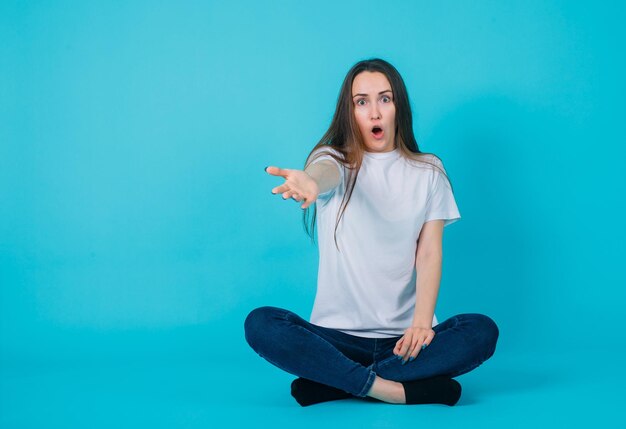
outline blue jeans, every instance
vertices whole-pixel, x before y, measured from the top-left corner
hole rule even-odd
[[[358,397],[366,397],[377,375],[386,379],[401,382],[443,375],[454,377],[471,371],[493,355],[499,333],[498,327],[492,319],[482,314],[461,314],[451,317],[432,328],[436,335],[429,346],[419,352],[417,358],[404,364],[392,352],[400,336],[389,338],[368,338],[355,336],[336,330],[312,324],[291,311],[275,307],[265,306],[251,310],[244,323],[246,340],[255,352],[275,366],[294,375],[341,389]]]

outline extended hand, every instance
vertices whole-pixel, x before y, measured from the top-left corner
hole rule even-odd
[[[282,193],[283,200],[291,198],[299,202],[304,200],[304,204],[300,208],[305,209],[315,202],[319,193],[319,187],[313,178],[307,173],[301,170],[289,169],[283,169],[271,166],[266,168],[266,172],[272,175],[283,177],[286,181],[281,185],[271,190],[273,194]]]
[[[397,342],[393,352],[400,357],[402,358],[404,364],[410,356],[410,360],[415,359],[421,350],[429,345],[435,336],[435,332],[431,328],[415,327],[407,328],[402,338]]]

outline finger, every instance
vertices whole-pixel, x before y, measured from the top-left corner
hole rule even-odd
[[[288,199],[292,196],[294,192],[291,190],[287,191],[282,194],[283,199],[287,200]]]
[[[397,341],[396,346],[394,350],[399,354],[401,349],[401,347],[404,341],[405,337],[404,336],[399,340]]]
[[[410,347],[412,340],[412,334],[408,333],[410,334],[405,334],[405,339],[403,342],[403,344],[400,349],[400,354],[404,362],[407,358],[407,357]]]
[[[288,185],[287,184],[283,184],[272,189],[272,193],[275,194],[282,193],[287,191],[290,189]]]
[[[403,343],[404,337],[402,337],[396,344],[396,345],[394,348],[393,353],[398,356],[400,355],[400,353],[401,347]]]
[[[303,198],[300,193],[297,189],[290,189],[290,197],[288,198],[293,198],[294,200],[299,201],[303,199]]]
[[[406,361],[404,363],[410,359],[412,357],[419,342],[419,337],[415,334],[412,338],[412,340],[404,360]]]
[[[424,342],[422,337],[415,344],[409,359],[411,361],[415,359],[418,355],[422,349],[422,346]]]
[[[429,346],[434,338],[435,336],[435,335],[434,331],[431,331],[424,342],[423,346],[422,344],[422,349],[423,349]]]
[[[305,204],[301,205],[302,209],[305,209],[312,205],[315,201],[316,200],[310,199],[305,199]]]
[[[278,167],[271,166],[267,166],[265,170],[269,175],[285,177],[289,174],[289,169],[282,169]]]

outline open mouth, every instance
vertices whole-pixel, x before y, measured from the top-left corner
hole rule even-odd
[[[383,129],[377,126],[376,126],[372,128],[372,133],[374,137],[374,138],[379,139],[384,135],[384,133]]]

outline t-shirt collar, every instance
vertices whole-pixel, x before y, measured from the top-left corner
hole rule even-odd
[[[400,151],[398,147],[396,147],[393,151],[385,152],[369,152],[365,151],[364,156],[369,158],[376,159],[385,159],[398,157],[400,155]]]

